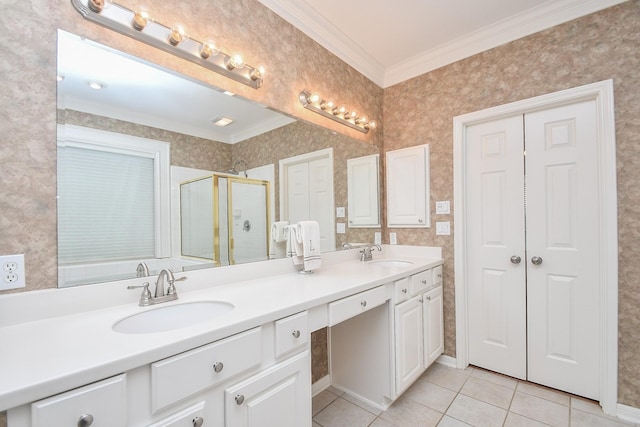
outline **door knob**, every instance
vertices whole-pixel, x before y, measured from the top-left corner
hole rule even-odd
[[[519,264],[521,261],[521,257],[517,255],[512,255],[510,259],[511,263],[515,264]]]
[[[535,256],[531,258],[531,260],[532,264],[537,265],[538,265],[542,264],[543,260],[541,257]]]

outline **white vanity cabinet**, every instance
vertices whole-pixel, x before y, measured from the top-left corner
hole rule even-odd
[[[442,266],[438,266],[415,274],[408,278],[400,279],[394,283],[395,307],[394,313],[395,353],[395,391],[397,397],[403,392],[442,354],[444,347],[443,319],[442,280]]]
[[[246,380],[227,388],[225,392],[225,427],[299,427],[311,426],[311,405],[310,353],[308,350],[273,366]]]

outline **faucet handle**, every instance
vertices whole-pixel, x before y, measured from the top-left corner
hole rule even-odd
[[[167,288],[167,295],[172,295],[177,293],[174,284],[177,281],[183,281],[187,280],[187,277],[185,276],[177,278],[169,282],[169,286]]]
[[[139,304],[141,306],[149,305],[149,303],[151,299],[152,298],[151,293],[149,290],[149,284],[150,283],[146,282],[142,284],[144,285],[133,285],[127,286],[127,290],[131,290],[139,288],[143,288],[142,295],[141,293]]]

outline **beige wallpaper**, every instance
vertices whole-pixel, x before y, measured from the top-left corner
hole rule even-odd
[[[306,120],[380,147],[384,130],[385,150],[426,143],[431,144],[432,200],[453,200],[451,130],[453,116],[508,102],[609,78],[615,79],[616,101],[620,259],[620,326],[619,401],[640,408],[640,313],[640,292],[634,283],[639,276],[640,200],[638,158],[640,151],[640,60],[640,1],[636,0],[494,49],[397,85],[384,91],[254,0],[216,0],[214,7],[208,2],[185,0],[178,2],[153,2],[153,16],[164,22],[184,22],[191,34],[214,37],[222,47],[243,52],[249,63],[264,64],[268,72],[264,87],[256,91],[83,20],[67,0],[0,1],[0,24],[4,30],[0,51],[2,84],[0,88],[0,164],[0,236],[4,253],[25,253],[28,291],[56,286],[55,142],[56,130],[56,53],[55,32],[58,27],[131,53]],[[366,137],[301,108],[296,96],[303,87],[353,103],[354,107],[385,125]],[[453,305],[453,237],[435,237],[433,230],[421,231],[396,230],[400,243],[443,246],[445,258],[446,354],[455,355],[455,327]],[[134,0],[124,0],[131,7],[135,7]]]
[[[453,200],[452,120],[455,116],[514,101],[607,79],[614,79],[616,116],[619,222],[619,402],[640,408],[640,290],[637,285],[640,269],[640,196],[638,159],[640,155],[640,1],[634,0],[618,6],[482,53],[386,89],[384,95],[385,151],[425,143],[431,144],[431,203],[433,215],[436,200]],[[422,231],[397,229],[399,243],[407,244],[442,245],[445,259],[445,353],[455,356],[455,329],[453,263],[453,236],[435,236],[434,228]],[[437,216],[438,220],[454,220],[451,216]]]

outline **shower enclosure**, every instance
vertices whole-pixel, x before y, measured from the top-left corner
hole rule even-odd
[[[268,259],[269,250],[268,233],[270,221],[269,214],[269,182],[260,180],[217,174],[212,174],[181,183],[180,194],[181,254],[185,257],[195,258],[214,262],[217,266],[237,264]]]

